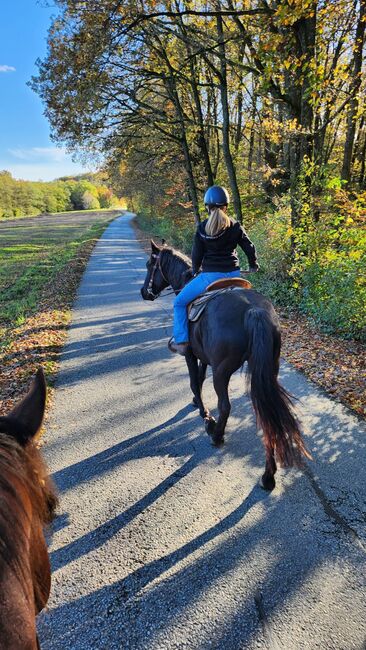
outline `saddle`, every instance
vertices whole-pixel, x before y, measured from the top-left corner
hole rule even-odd
[[[192,322],[197,322],[205,309],[208,302],[217,296],[234,290],[250,289],[252,286],[250,282],[242,278],[222,278],[210,284],[207,288],[205,293],[199,296],[188,305],[188,320]]]

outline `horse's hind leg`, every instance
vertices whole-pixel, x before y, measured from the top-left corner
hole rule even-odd
[[[265,471],[261,479],[261,485],[265,490],[272,491],[275,486],[275,481],[274,476],[277,470],[277,466],[275,460],[273,447],[266,447],[266,460]]]
[[[213,381],[215,390],[218,397],[218,404],[219,416],[212,433],[212,439],[214,444],[218,446],[223,443],[226,424],[230,414],[231,406],[228,393],[228,387],[231,374],[227,369],[213,369]]]
[[[198,375],[199,391],[202,397],[202,387],[206,377],[207,365],[200,361],[198,363]],[[198,406],[195,396],[193,399],[193,403],[197,406]]]
[[[187,366],[189,371],[190,381],[190,386],[194,396],[193,401],[194,403],[199,409],[200,414],[202,418],[207,419],[211,417],[209,412],[204,405],[202,399],[202,385],[204,378],[207,365],[202,378],[201,366],[199,370],[198,361],[191,351],[190,349],[185,356]]]
[[[265,471],[261,479],[261,485],[265,490],[272,491],[275,487],[275,480],[274,476],[277,470],[277,467],[275,459],[275,449],[269,444],[265,446],[266,460]],[[279,372],[279,364],[281,345],[281,334],[276,330],[274,331],[273,348],[273,360],[275,377],[277,377]]]

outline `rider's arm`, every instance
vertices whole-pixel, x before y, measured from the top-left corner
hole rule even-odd
[[[194,240],[193,244],[192,253],[192,269],[194,274],[198,273],[199,269],[200,269],[204,254],[204,248],[202,240],[197,229]]]
[[[239,234],[237,243],[242,249],[247,256],[250,268],[254,269],[259,268],[257,260],[255,246],[248,237],[246,233],[243,228],[239,225]]]

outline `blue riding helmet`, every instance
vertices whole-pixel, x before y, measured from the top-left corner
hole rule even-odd
[[[215,206],[219,207],[228,205],[230,203],[230,199],[228,191],[222,186],[214,185],[209,188],[206,192],[204,198],[204,202],[205,206]]]

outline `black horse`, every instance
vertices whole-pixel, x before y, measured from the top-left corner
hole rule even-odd
[[[277,315],[271,303],[257,291],[250,289],[242,289],[219,294],[209,301],[203,314],[198,321],[190,324],[190,347],[186,357],[194,400],[205,423],[206,431],[212,436],[213,442],[217,446],[223,443],[225,430],[231,407],[228,394],[228,386],[231,375],[248,361],[247,371],[251,398],[258,424],[262,427],[266,457],[265,471],[262,477],[262,487],[271,491],[275,486],[276,459],[284,467],[300,465],[302,455],[311,458],[302,439],[299,422],[293,412],[290,396],[278,382],[279,362],[281,346],[281,334]],[[155,300],[166,287],[171,286],[176,294],[192,276],[190,261],[186,256],[165,245],[161,247],[151,240],[152,253],[147,263],[147,273],[141,293],[144,300]],[[202,386],[206,375],[207,365],[212,367],[214,387],[218,397],[219,416],[217,422],[204,405],[202,399]]]

